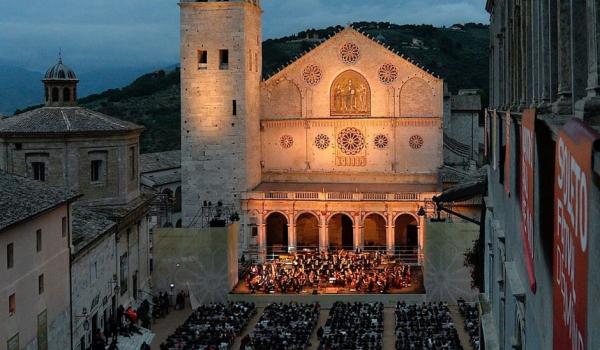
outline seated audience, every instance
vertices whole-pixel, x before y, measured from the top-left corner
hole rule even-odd
[[[219,304],[212,304],[204,305],[195,310],[192,314],[182,326],[178,327],[174,334],[168,337],[166,341],[160,345],[160,350],[191,349],[229,349],[233,343],[235,337],[239,335],[250,319],[257,312],[254,303],[237,302],[239,303]]]
[[[396,350],[461,350],[462,347],[449,310],[445,303],[427,303],[409,305],[403,302],[399,302],[396,307],[395,313],[396,317]]]
[[[374,350],[381,350],[383,345],[382,341],[383,327],[383,310],[384,308],[382,303],[349,303],[335,302],[330,312],[329,317],[326,322],[320,344],[318,350],[337,350],[351,349]]]
[[[476,349],[479,349],[479,311],[476,303],[466,303],[463,299],[459,299],[458,304],[459,310],[464,320],[464,329],[468,332],[472,346]]]
[[[246,344],[244,349],[263,350],[300,350],[309,345],[308,341],[316,325],[319,316],[320,308],[319,304],[301,304],[293,302],[289,304],[273,303],[266,307],[261,317],[250,336],[250,340]]]

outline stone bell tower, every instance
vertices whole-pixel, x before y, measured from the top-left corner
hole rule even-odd
[[[222,203],[240,213],[240,194],[257,186],[260,181],[260,87],[262,60],[261,8],[259,0],[203,1],[183,0],[180,4],[181,103],[183,226],[201,226],[202,207],[205,202]]]

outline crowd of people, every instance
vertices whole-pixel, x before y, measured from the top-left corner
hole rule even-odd
[[[475,349],[479,349],[480,338],[479,337],[479,311],[477,305],[465,302],[463,299],[459,299],[458,304],[459,310],[464,320],[464,328],[468,333],[470,338],[470,342]]]
[[[450,311],[446,303],[435,303],[407,304],[403,302],[399,302],[396,307],[395,313],[396,319],[396,350],[461,350],[462,348]]]
[[[353,252],[343,250],[335,253],[321,252],[298,252],[281,259],[251,266],[244,279],[250,293],[299,293],[306,290],[314,290],[324,287],[333,287],[344,288],[348,292],[371,293],[386,293],[390,288],[397,289],[406,288],[412,286],[411,270],[410,266],[397,263],[390,257],[379,252]]]
[[[176,329],[175,333],[168,337],[166,341],[160,345],[160,350],[193,349],[210,349],[227,350],[231,348],[236,336],[239,336],[249,321],[256,312],[256,308],[254,303],[241,302],[231,303],[227,304],[214,303],[201,306],[194,311],[184,324]]]
[[[318,334],[320,341],[319,350],[337,350],[350,349],[373,350],[381,350],[383,346],[382,338],[383,330],[383,313],[384,307],[382,303],[350,303],[336,302],[330,311],[329,316],[324,327],[318,329]]]
[[[304,304],[292,302],[288,304],[278,303],[274,303],[267,306],[251,334],[242,339],[240,349],[247,350],[300,350],[308,346],[310,337],[317,323],[320,311],[320,306],[318,303],[314,304]]]

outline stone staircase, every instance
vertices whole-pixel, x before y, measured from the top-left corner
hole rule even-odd
[[[142,335],[134,333],[131,337],[127,337],[119,336],[117,339],[118,343],[117,344],[119,350],[139,350],[141,346],[144,342],[149,345],[151,344],[155,336],[150,330],[140,327],[140,331]]]

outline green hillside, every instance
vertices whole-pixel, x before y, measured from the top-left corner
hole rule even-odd
[[[488,83],[488,26],[472,23],[459,26],[461,29],[439,28],[428,25],[397,25],[388,23],[360,22],[352,25],[373,37],[381,39],[385,44],[429,69],[446,80],[451,91],[455,92],[462,88],[475,88],[483,90],[485,99]],[[79,103],[84,106],[117,117],[143,125],[147,128],[142,137],[142,152],[152,152],[176,149],[180,148],[180,121],[179,68],[168,71],[160,71],[144,75],[122,89],[113,89],[81,99]],[[304,38],[317,36],[323,40],[343,28],[338,26],[324,29],[312,29],[284,38],[266,40],[263,45],[263,73],[266,78],[300,54],[312,48],[316,43]],[[417,39],[418,45],[413,45],[413,39]]]

